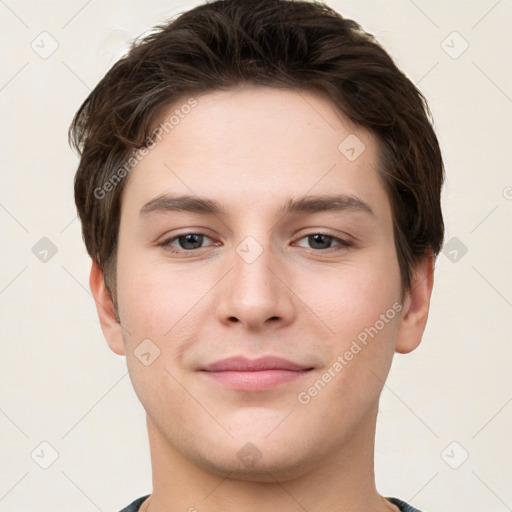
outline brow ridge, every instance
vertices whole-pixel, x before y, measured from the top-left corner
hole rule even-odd
[[[368,203],[357,197],[352,195],[341,195],[311,195],[293,199],[289,199],[286,204],[281,207],[280,212],[282,215],[318,213],[325,211],[360,211],[375,217],[375,213]],[[155,197],[141,207],[140,212],[142,216],[157,212],[183,211],[195,213],[214,215],[225,215],[226,211],[217,201],[211,199],[190,195],[186,195],[174,196],[166,194]]]

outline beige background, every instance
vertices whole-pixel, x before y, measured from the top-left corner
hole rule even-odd
[[[110,66],[124,53],[128,40],[198,2],[162,1],[52,1],[0,0],[0,33],[3,40],[0,73],[1,142],[0,225],[3,255],[0,270],[1,341],[0,380],[0,512],[31,511],[116,512],[137,497],[151,491],[150,464],[143,411],[130,385],[124,359],[111,353],[103,339],[88,286],[89,265],[74,208],[72,182],[78,159],[67,146],[67,129],[74,112]],[[512,95],[511,49],[512,2],[508,0],[390,0],[386,1],[334,0],[328,3],[373,33],[428,98],[444,154],[448,178],[443,200],[449,246],[439,257],[429,325],[420,349],[408,356],[397,356],[382,397],[376,449],[377,484],[381,494],[401,497],[424,511],[472,512],[512,510],[512,380],[511,376],[512,282],[512,176],[511,169]],[[41,262],[33,248],[45,236],[58,250]]]

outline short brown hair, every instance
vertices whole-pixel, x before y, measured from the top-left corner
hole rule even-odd
[[[112,67],[80,107],[70,127],[70,142],[79,151],[81,158],[75,178],[75,199],[88,253],[103,270],[107,288],[115,302],[116,258],[122,192],[129,176],[126,165],[135,150],[147,145],[157,116],[181,97],[210,91],[231,89],[244,83],[281,88],[318,91],[330,98],[335,106],[354,123],[364,127],[376,136],[379,149],[379,171],[392,208],[396,251],[401,273],[403,291],[410,289],[413,268],[428,254],[438,255],[443,241],[444,228],[440,199],[444,168],[439,144],[431,123],[431,112],[423,95],[399,69],[379,43],[353,20],[347,19],[323,3],[297,0],[219,0],[195,7],[156,29],[153,33],[133,44],[129,52]]]

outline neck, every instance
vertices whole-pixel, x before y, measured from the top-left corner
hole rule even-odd
[[[323,511],[380,512],[398,511],[397,508],[378,494],[374,483],[374,445],[376,410],[373,410],[371,419],[364,424],[340,451],[319,462],[303,465],[295,472],[284,474],[272,472],[256,475],[254,479],[239,479],[236,474],[218,474],[210,468],[205,468],[183,456],[168,443],[148,416],[147,420],[153,475],[153,493],[140,510],[144,512],[182,512],[259,512],[263,510],[280,510],[284,512],[319,512]]]

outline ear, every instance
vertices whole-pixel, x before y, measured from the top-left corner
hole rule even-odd
[[[103,272],[97,263],[93,262],[90,274],[89,284],[95,301],[101,328],[109,346],[113,352],[119,355],[125,355],[125,350],[122,335],[122,329],[117,316],[110,293],[107,289],[105,284]]]
[[[399,353],[408,353],[415,349],[420,344],[427,321],[433,284],[433,280],[434,258],[432,254],[428,254],[416,267],[413,273],[411,285],[411,289],[407,292],[403,304],[402,316],[397,338],[395,350]]]

